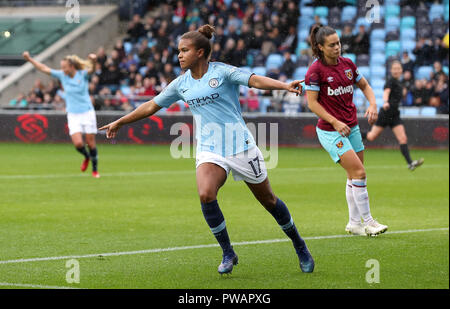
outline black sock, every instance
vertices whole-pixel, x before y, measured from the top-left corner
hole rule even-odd
[[[410,164],[412,163],[412,159],[411,159],[409,151],[408,146],[407,144],[400,144],[400,148],[401,152],[408,164]]]
[[[300,236],[298,232],[291,216],[287,207],[281,199],[277,199],[276,205],[274,209],[270,211],[270,212],[286,235],[292,240],[295,250],[297,251],[305,246],[305,242]]]
[[[97,171],[97,165],[98,161],[97,150],[96,148],[92,148],[94,149],[89,149],[90,157],[92,164],[93,171]]]
[[[362,139],[365,140],[367,139],[367,134],[369,133],[365,132],[361,132]]]
[[[233,251],[227,231],[224,217],[219,207],[217,200],[207,203],[201,203],[202,211],[206,221],[215,237],[222,249],[224,254],[229,254],[233,253]]]
[[[84,155],[85,159],[88,159],[89,157],[89,155],[85,147],[85,146],[77,148],[76,149],[77,151]]]

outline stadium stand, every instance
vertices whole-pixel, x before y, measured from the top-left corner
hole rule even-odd
[[[158,93],[181,71],[177,64],[176,45],[177,39],[184,31],[196,29],[202,23],[211,23],[218,29],[213,41],[212,61],[221,61],[242,67],[255,73],[276,78],[303,79],[312,60],[308,34],[313,24],[333,25],[341,36],[346,25],[350,27],[352,44],[343,56],[352,59],[374,90],[378,104],[382,104],[383,89],[392,61],[399,60],[412,77],[404,101],[405,106],[419,108],[418,115],[433,115],[432,109],[438,113],[448,113],[448,0],[434,1],[386,0],[378,2],[382,5],[372,11],[372,15],[379,12],[381,19],[370,22],[367,18],[369,9],[364,0],[346,1],[281,0],[268,2],[253,0],[242,1],[238,0],[216,1],[193,0],[189,1],[160,1],[150,4],[141,15],[137,14],[129,21],[125,36],[118,37],[116,47],[105,52],[99,45],[100,64],[91,83],[91,91],[97,109],[122,109],[122,102],[127,102],[126,108],[135,107],[150,93]],[[303,108],[293,108],[291,103],[272,104],[267,102],[268,94],[260,92],[258,108],[249,108],[245,104],[250,100],[243,100],[243,110],[289,112],[301,110],[306,111],[304,96],[298,100]],[[421,103],[415,103],[414,96],[420,90],[415,88],[415,79],[423,80],[429,93]],[[358,89],[355,93],[355,102],[360,112],[365,110],[367,102]],[[184,105],[178,101],[176,110],[186,110]],[[243,90],[241,94],[254,96],[255,92]],[[24,105],[24,98],[12,100]],[[24,95],[26,101],[31,104],[30,95]],[[287,58],[294,63],[283,66]],[[286,50],[291,57],[285,57]]]

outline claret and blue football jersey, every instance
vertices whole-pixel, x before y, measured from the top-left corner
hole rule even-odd
[[[252,73],[244,71],[233,66],[217,62],[211,62],[206,73],[198,80],[194,79],[189,70],[174,80],[157,96],[152,100],[161,107],[168,107],[178,100],[182,100],[188,104],[194,118],[197,129],[196,135],[197,143],[197,153],[204,151],[212,152],[224,156],[230,156],[248,150],[256,145],[253,137],[242,118],[239,97],[239,85],[247,86]]]

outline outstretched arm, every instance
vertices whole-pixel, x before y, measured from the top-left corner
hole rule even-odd
[[[304,80],[295,80],[290,83],[286,83],[267,77],[253,74],[250,78],[248,83],[249,87],[266,90],[286,90],[290,92],[296,93],[298,95],[302,94],[302,88],[301,83]]]
[[[151,100],[142,104],[132,112],[126,115],[111,123],[99,128],[99,130],[106,130],[106,138],[113,138],[116,136],[117,132],[123,125],[138,121],[144,118],[151,116],[162,108],[158,105],[152,100]]]
[[[356,84],[361,90],[369,102],[369,106],[366,112],[365,113],[364,117],[367,117],[370,125],[373,125],[376,121],[378,117],[377,107],[374,93],[371,87],[367,81],[363,76]]]
[[[37,61],[31,57],[28,51],[25,51],[23,54],[24,59],[28,61],[33,64],[34,67],[38,70],[46,74],[50,75],[51,73],[51,68],[50,68],[44,64],[41,63]]]

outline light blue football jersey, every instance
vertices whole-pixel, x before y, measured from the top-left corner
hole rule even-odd
[[[178,100],[182,100],[188,104],[194,118],[196,126],[197,152],[206,151],[215,153],[224,156],[230,156],[248,150],[256,145],[253,137],[246,125],[242,117],[239,99],[239,85],[247,86],[252,73],[244,71],[233,66],[218,62],[211,62],[205,75],[199,80],[194,79],[189,70],[174,80],[157,96],[152,100],[161,107],[168,107]]]
[[[89,95],[88,88],[89,85],[88,74],[86,70],[77,70],[73,78],[69,76],[64,74],[62,70],[51,70],[51,76],[60,80],[64,89],[66,106],[66,111],[69,113],[83,113],[94,109]]]

